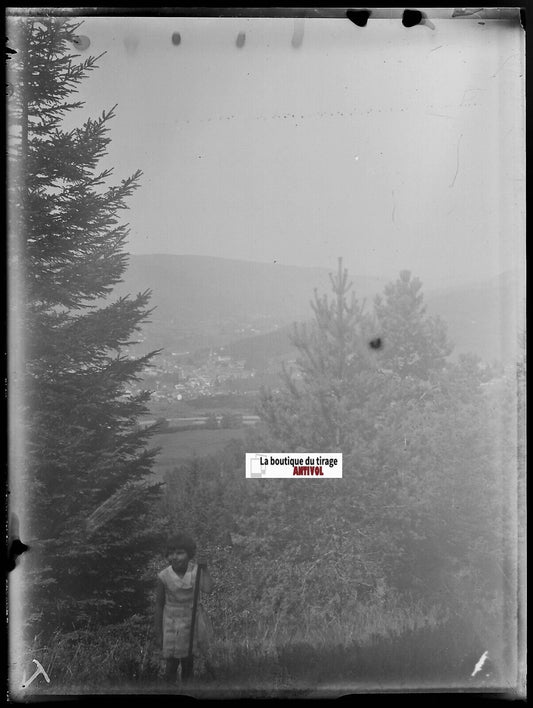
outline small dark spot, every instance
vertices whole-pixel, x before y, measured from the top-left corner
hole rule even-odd
[[[11,57],[8,55],[12,54],[16,54],[17,52],[16,50],[9,47],[5,47],[7,48],[5,50],[7,55],[6,58],[7,59],[9,60]],[[8,40],[10,39],[6,37],[6,42],[10,41]]]
[[[174,32],[172,35],[171,40],[174,45],[179,45],[181,41],[181,37],[179,32]]]
[[[72,42],[77,49],[84,51],[90,46],[90,40],[87,36],[81,35],[76,35],[72,37]]]
[[[14,538],[11,542],[9,546],[8,553],[8,571],[10,572],[14,570],[18,562],[18,556],[30,549],[26,544],[22,543],[19,538]]]
[[[377,350],[381,348],[382,346],[382,339],[378,337],[373,339],[369,342],[369,346],[373,349]]]
[[[402,22],[403,26],[407,27],[411,27],[415,26],[421,22],[423,18],[423,14],[417,10],[413,10],[407,9],[403,11]]]
[[[371,14],[371,12],[367,10],[347,10],[346,13],[347,18],[358,26],[361,27],[365,27]]]

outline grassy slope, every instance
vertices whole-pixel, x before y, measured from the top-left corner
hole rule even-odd
[[[163,480],[165,471],[171,470],[180,463],[194,456],[202,457],[214,454],[222,450],[231,439],[241,439],[245,433],[244,428],[236,429],[192,430],[154,436],[152,440],[153,447],[161,447],[161,451],[156,460],[154,467],[154,474],[157,479]]]

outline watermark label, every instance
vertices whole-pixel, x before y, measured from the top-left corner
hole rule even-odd
[[[246,479],[289,478],[342,478],[342,453],[246,453]]]

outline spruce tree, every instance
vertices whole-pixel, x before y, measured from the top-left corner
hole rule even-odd
[[[57,627],[70,628],[88,620],[115,621],[145,606],[144,590],[139,576],[153,543],[146,528],[151,493],[133,495],[103,528],[96,524],[90,535],[86,524],[100,505],[128,485],[148,479],[156,450],[147,448],[153,429],[138,430],[137,418],[147,412],[148,391],[132,395],[128,390],[157,352],[136,358],[130,357],[127,349],[150,314],[148,289],[132,297],[113,298],[112,292],[127,267],[126,245],[129,229],[118,219],[141,176],[140,171],[111,185],[112,169],[99,170],[99,162],[110,144],[109,127],[115,107],[73,129],[64,128],[64,118],[84,105],[74,97],[79,84],[97,65],[94,56],[78,62],[73,51],[78,25],[60,18],[42,17],[12,21],[8,29],[17,53],[10,63],[9,83],[16,88],[9,99],[10,221],[12,251],[17,257],[17,276],[24,283],[17,296],[23,325],[22,376],[16,392],[23,404],[20,414],[23,426],[15,432],[25,440],[24,466],[12,472],[22,476],[27,491],[26,522],[20,534],[32,541],[25,570],[31,616],[46,633]]]
[[[384,297],[376,296],[374,310],[383,345],[379,355],[382,368],[391,370],[403,378],[410,376],[420,380],[430,380],[432,372],[442,370],[453,347],[447,341],[445,324],[438,318],[428,316],[423,302],[422,283],[418,278],[412,278],[410,271],[403,270],[396,282],[388,284],[385,288]]]
[[[294,452],[300,450],[327,452],[349,452],[354,442],[350,415],[362,408],[368,394],[368,377],[372,369],[372,358],[368,350],[371,324],[351,289],[347,271],[339,258],[337,275],[330,274],[332,297],[315,292],[311,306],[315,319],[309,324],[294,325],[292,341],[298,352],[294,370],[284,369],[282,375],[282,390],[277,394],[262,390],[259,413],[272,437],[281,447],[278,451]]]
[[[374,351],[369,345],[373,334],[372,323],[357,300],[340,258],[337,273],[330,275],[332,296],[315,294],[311,303],[314,319],[306,325],[295,325],[293,341],[298,353],[293,370],[283,370],[280,391],[263,391],[258,408],[262,424],[252,448],[258,452],[343,453],[343,479],[316,479],[298,483],[294,480],[266,480],[255,486],[246,517],[240,519],[239,526],[246,536],[251,551],[255,542],[261,549],[262,557],[278,565],[294,587],[313,588],[313,602],[317,612],[334,612],[342,605],[352,607],[356,597],[358,583],[371,584],[381,571],[381,559],[376,554],[376,540],[365,522],[369,515],[364,506],[370,501],[367,481],[361,479],[361,458],[372,456],[368,446],[373,436],[374,419],[368,413],[377,376]],[[287,613],[298,613],[301,608],[285,606]],[[269,529],[264,538],[257,528]],[[285,587],[279,598],[269,598],[273,602],[281,601]],[[381,535],[377,547],[382,552]],[[270,566],[265,563],[265,574]]]

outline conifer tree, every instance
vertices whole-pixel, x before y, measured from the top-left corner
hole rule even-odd
[[[17,392],[23,401],[22,417],[26,467],[13,473],[25,475],[27,499],[25,538],[33,539],[30,550],[31,570],[25,565],[32,613],[43,630],[75,626],[84,620],[110,621],[130,614],[145,603],[139,575],[151,542],[145,526],[151,494],[136,496],[108,525],[88,538],[82,532],[91,513],[120,489],[148,476],[156,451],[147,448],[153,429],[138,430],[137,418],[147,411],[148,392],[129,394],[128,385],[138,379],[157,351],[137,358],[127,356],[127,348],[148,316],[149,291],[116,299],[111,296],[128,263],[124,250],[129,230],[118,218],[141,177],[141,171],[110,185],[112,170],[97,167],[110,142],[108,131],[115,107],[73,129],[65,129],[63,119],[84,104],[74,98],[79,84],[97,65],[94,56],[78,62],[73,52],[78,25],[60,18],[43,17],[12,21],[9,31],[16,53],[10,63],[10,84],[16,88],[9,100],[10,135],[10,224],[12,248],[18,255],[17,277],[23,280],[23,377]]]
[[[422,380],[428,380],[433,372],[442,370],[452,348],[447,340],[445,324],[437,317],[433,318],[426,315],[426,309],[423,303],[422,284],[418,278],[411,278],[411,273],[404,269],[396,282],[388,284],[385,288],[384,297],[376,296],[374,309],[378,327],[382,335],[383,346],[380,355],[380,361],[383,368],[392,370],[403,378],[409,376]]]
[[[368,353],[368,338],[370,334],[370,321],[351,290],[352,284],[348,282],[348,274],[339,258],[337,275],[330,274],[333,296],[330,300],[326,294],[320,296],[315,292],[311,307],[315,317],[311,324],[295,325],[292,340],[298,351],[295,371],[283,370],[283,389],[277,396],[263,390],[259,407],[259,414],[266,424],[271,436],[289,452],[305,449],[326,452],[348,452],[353,443],[353,432],[349,415],[363,407],[368,391],[368,374],[372,371],[371,358]]]
[[[283,559],[294,583],[314,587],[317,608],[329,606],[330,601],[352,603],[356,594],[353,590],[359,580],[369,584],[380,572],[380,560],[375,553],[375,544],[382,552],[381,537],[372,538],[370,527],[364,527],[368,512],[361,513],[369,499],[367,482],[360,477],[360,458],[371,455],[369,444],[373,437],[374,420],[368,413],[372,400],[376,376],[373,351],[369,345],[373,333],[371,321],[356,298],[340,258],[337,273],[330,275],[332,297],[316,293],[311,305],[315,320],[306,325],[295,325],[293,340],[298,352],[294,370],[283,370],[281,391],[263,391],[258,409],[263,426],[256,433],[253,449],[261,451],[316,453],[343,452],[343,480],[317,479],[298,484],[291,480],[266,480],[256,487],[254,497],[250,500],[248,517],[239,521],[251,545],[259,542],[263,556],[279,563]],[[266,538],[257,537],[257,526],[269,529]],[[345,578],[340,585],[335,579],[340,577]]]

